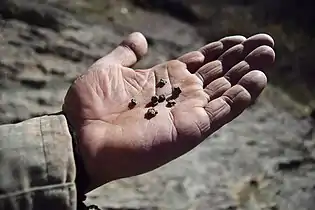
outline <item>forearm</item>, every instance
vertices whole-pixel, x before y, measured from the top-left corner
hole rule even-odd
[[[45,116],[32,119],[16,124],[6,125],[0,126],[0,209],[30,209],[34,210],[39,209],[76,209],[76,194],[75,177],[76,171],[74,159],[71,134],[70,135],[65,117],[61,114],[55,114],[57,115]]]

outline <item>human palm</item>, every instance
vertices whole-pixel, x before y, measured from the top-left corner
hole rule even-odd
[[[130,68],[147,52],[147,44],[144,37],[139,33],[133,33],[119,46],[108,55],[98,61],[84,74],[77,79],[68,91],[63,108],[79,139],[79,147],[82,154],[83,160],[92,181],[91,189],[113,180],[145,173],[158,167],[188,152],[225,124],[239,115],[261,92],[266,84],[266,76],[260,70],[274,62],[273,41],[269,36],[262,34],[246,39],[240,36],[227,37],[203,47],[197,51],[190,52],[176,59],[160,64],[148,69],[136,70]],[[156,104],[150,103],[153,95],[159,96],[165,95],[166,99]],[[152,108],[157,111],[156,115],[148,116],[147,111]],[[174,94],[174,87],[179,87],[182,93]],[[175,104],[170,104],[169,99],[175,100]],[[161,85],[161,79],[167,83]],[[131,104],[132,98],[137,103]]]

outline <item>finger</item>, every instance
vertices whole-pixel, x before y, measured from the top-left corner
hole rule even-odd
[[[268,46],[273,47],[274,43],[273,39],[268,35],[264,34],[258,34],[249,38],[242,43],[233,47],[226,52],[221,55],[218,59],[222,61],[224,69],[227,70],[242,60],[250,53],[257,48],[264,45]]]
[[[195,74],[201,81],[204,87],[205,87],[210,83],[216,79],[222,76],[224,72],[223,71],[222,62],[218,60],[214,60],[216,61],[210,62],[200,68]]]
[[[195,73],[201,66],[208,62],[212,61],[216,59],[224,52],[228,49],[232,47],[245,41],[246,39],[245,37],[241,36],[229,36],[215,42],[213,42],[204,46],[197,51],[189,52],[178,58],[178,60],[186,64],[188,69],[191,73]]]
[[[251,101],[256,99],[260,94],[265,87],[267,82],[266,76],[260,71],[252,71],[244,76],[239,82],[238,84],[229,89],[220,97],[216,99],[211,101],[206,105],[205,109],[209,117],[211,123],[211,127],[209,131],[204,131],[208,133],[206,134],[211,134],[227,123],[231,121],[238,116],[250,105]]]
[[[223,49],[225,49],[225,50],[230,48],[238,44],[246,41],[246,37],[238,35],[234,35],[236,36],[231,36],[225,37],[220,40],[220,42],[222,42],[224,46]]]
[[[217,68],[214,70],[212,62],[206,64],[196,71],[196,75],[203,83],[205,87],[214,80],[222,76],[228,72],[232,68],[231,74],[226,75],[228,79],[230,76],[234,76],[234,81],[230,81],[234,84],[244,75],[249,71],[251,67],[254,69],[259,69],[264,68],[273,62],[275,57],[274,52],[270,46],[275,45],[272,39],[269,35],[263,34],[259,34],[249,38],[243,42],[232,47],[219,56],[218,61],[214,61],[217,67],[217,62],[221,60],[221,69]],[[253,66],[247,65],[249,61]],[[244,60],[247,62],[242,62]],[[228,45],[232,46],[232,44]]]
[[[224,53],[220,56],[219,60],[214,61],[206,64],[199,69],[198,70],[195,74],[203,83],[204,88],[205,87],[214,80],[224,75],[228,70],[230,68],[244,59],[243,52],[244,48],[242,44],[240,44],[231,48]]]
[[[248,55],[245,59],[234,66],[224,75],[225,80],[218,80],[221,81],[226,81],[224,82],[230,81],[228,83],[233,85],[237,83],[243,76],[252,70],[256,69],[260,69],[262,70],[270,66],[274,62],[275,58],[275,54],[273,49],[267,46],[260,46]],[[211,98],[216,96],[222,94],[222,89],[216,89],[217,85],[219,85],[217,81],[211,85],[211,82],[220,77],[224,72],[222,64],[220,61],[215,61],[210,63],[209,63],[199,69],[196,75],[199,76],[207,90],[212,90],[209,92],[213,93],[210,96]],[[217,90],[216,93],[212,91]],[[226,84],[225,87],[229,87]]]
[[[264,45],[268,46],[272,48],[274,47],[274,41],[271,36],[270,36],[266,34],[257,34],[250,37],[242,43],[244,44],[245,49],[254,49],[260,46]]]
[[[146,54],[148,49],[148,45],[146,39],[141,33],[137,32],[130,34],[126,39],[119,44],[120,45],[107,55],[96,62],[96,64],[118,64],[126,67],[130,67],[134,65]]]
[[[213,81],[204,89],[205,93],[207,93],[211,101],[219,97],[229,89],[232,87],[232,86],[229,80],[228,81],[225,77],[221,77]]]
[[[215,60],[224,52],[234,46],[238,44],[240,44],[247,40],[246,39],[246,38],[242,36],[237,36],[230,36],[223,38],[220,40],[216,42],[211,43],[199,49],[199,50],[205,57],[205,63]]]
[[[203,65],[205,58],[205,57],[201,52],[197,51],[195,51],[187,53],[182,56],[178,58],[178,60],[186,64],[188,70],[192,73],[193,73],[199,68]]]
[[[247,56],[244,60],[251,65],[252,68],[257,69],[263,69],[270,66],[274,63],[275,59],[275,53],[273,49],[272,48],[265,45],[266,46],[261,46],[257,48],[248,55]]]
[[[268,67],[273,63],[274,63],[275,58],[275,54],[272,48],[267,46],[261,46],[257,48],[252,52],[242,61],[237,64],[230,69],[224,76],[227,80],[229,80],[232,85],[236,84],[244,75],[251,71],[255,69],[259,69],[262,70]]]
[[[271,37],[267,35],[263,34],[258,34],[248,39],[241,44],[239,44],[229,49],[221,55],[218,59],[222,63],[222,67],[221,71],[210,71],[212,64],[209,65],[207,64],[199,69],[195,74],[204,83],[204,87],[206,86],[215,79],[223,75],[231,69],[231,68],[239,63],[246,58],[254,64],[260,64],[262,67],[265,64],[272,63],[274,59],[274,53],[272,49],[268,46],[273,46],[273,41]],[[249,66],[244,65],[247,63],[242,63],[234,68],[238,69],[242,68],[246,74],[246,69],[248,70]],[[264,57],[258,57],[261,55],[267,55]],[[264,47],[262,47],[263,43],[267,45]],[[265,63],[265,59],[267,59],[268,63]],[[251,54],[249,57],[248,54]],[[254,53],[252,54],[252,50]]]

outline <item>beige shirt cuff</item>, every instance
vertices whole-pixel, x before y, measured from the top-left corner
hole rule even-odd
[[[4,209],[8,210],[15,209],[30,209],[34,210],[41,209],[55,209],[72,210],[76,209],[76,205],[75,168],[75,164],[73,155],[72,140],[70,135],[65,117],[61,114],[35,118],[16,124],[4,125],[0,126],[0,209]]]

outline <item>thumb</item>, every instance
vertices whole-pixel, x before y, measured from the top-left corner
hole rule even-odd
[[[107,55],[97,61],[96,63],[101,64],[119,64],[126,67],[130,67],[134,65],[147,53],[148,49],[148,45],[146,39],[143,34],[139,32],[135,32],[131,34],[126,38],[126,39],[119,44],[117,48],[116,48],[111,52]]]

